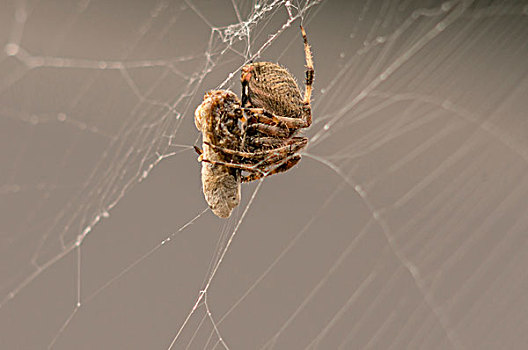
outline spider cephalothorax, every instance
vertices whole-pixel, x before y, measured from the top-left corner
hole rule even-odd
[[[312,57],[304,29],[301,25],[306,61],[306,79],[304,97],[301,93],[293,77],[285,68],[271,62],[259,62],[251,63],[243,67],[241,76],[242,88],[242,103],[233,92],[223,90],[206,93],[203,103],[195,110],[195,126],[202,132],[203,142],[203,151],[196,147],[197,151],[200,155],[199,160],[203,162],[202,171],[203,192],[209,205],[215,214],[221,217],[228,217],[234,207],[238,205],[240,198],[240,183],[251,181],[289,170],[300,161],[301,156],[297,153],[307,145],[307,138],[295,136],[299,129],[310,127],[312,120],[310,100],[314,75]]]

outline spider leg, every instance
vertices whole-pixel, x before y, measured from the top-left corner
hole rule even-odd
[[[252,129],[268,135],[286,138],[291,134],[290,129],[297,129],[303,126],[304,121],[297,118],[289,118],[276,115],[261,108],[252,108],[244,108],[242,109],[250,115],[247,116],[248,124],[247,129]]]
[[[197,154],[199,155],[197,159],[199,163],[200,161],[201,163],[203,156],[203,150],[198,147],[195,145],[194,144],[194,149]]]
[[[271,126],[275,126],[285,130],[297,129],[309,127],[312,123],[311,114],[311,108],[309,103],[303,102],[302,114],[302,118],[278,116],[261,108],[243,108],[244,111],[251,113],[247,120],[255,119],[256,123],[248,125],[270,124]],[[268,131],[273,133],[276,132],[276,128],[268,128],[262,127],[261,132],[266,133]]]
[[[260,158],[266,156],[270,156],[295,153],[305,147],[307,143],[307,138],[301,137],[295,137],[282,142],[282,146],[270,149],[254,152],[247,152],[234,150],[214,145],[208,142],[203,143],[207,145],[214,149],[231,155],[235,155],[244,158]]]
[[[281,138],[266,136],[247,136],[247,140],[246,144],[257,147],[265,147],[276,148],[280,147],[284,145],[285,139]],[[290,139],[296,139],[299,137],[293,137]]]
[[[305,76],[306,74],[304,101],[305,105],[310,106],[311,98],[312,88],[314,77],[315,72],[314,71],[313,60],[311,51],[310,46],[308,43],[306,32],[301,24],[300,28],[304,43],[304,47],[306,64],[306,69]]]
[[[261,123],[270,124],[277,124],[281,121],[279,119],[280,117],[268,111],[263,108],[251,107],[245,107],[241,109],[244,111],[242,112],[248,112],[249,114],[246,118],[250,121],[256,121]]]
[[[268,172],[264,173],[265,172],[252,172],[248,175],[242,175],[241,180],[244,183],[253,181],[258,180],[264,177],[266,177],[284,172],[288,170],[297,164],[301,159],[301,155],[296,155],[288,159],[287,161]]]
[[[255,135],[251,135],[246,138],[244,145],[246,146],[245,150],[266,150],[277,149],[284,146],[293,145],[299,145],[300,147],[294,151],[296,152],[299,151],[305,147],[309,139],[305,137],[294,137],[282,138],[276,137]]]
[[[264,134],[273,136],[281,138],[285,138],[289,137],[291,132],[290,132],[289,128],[280,126],[278,125],[270,125],[262,123],[253,123],[255,124],[250,124],[247,128],[247,130],[254,130]]]
[[[215,165],[220,165],[228,167],[242,170],[250,172],[256,172],[265,175],[265,172],[259,169],[252,165],[246,165],[227,162],[210,160],[201,158],[201,161]]]
[[[315,72],[313,64],[313,60],[311,50],[308,42],[306,33],[302,25],[300,27],[304,43],[304,47],[306,64],[306,71],[305,90],[303,102],[302,113],[301,119],[305,125],[300,127],[309,127],[312,123],[311,98],[313,83]]]
[[[277,153],[276,154],[272,154],[268,157],[252,165],[252,167],[256,168],[262,174],[268,176],[265,174],[274,174],[282,171],[280,170],[276,171],[276,169],[286,167],[285,171],[289,169],[299,161],[301,156],[297,154]],[[290,166],[286,166],[285,164],[290,164],[292,159],[298,159],[293,162],[295,163]]]

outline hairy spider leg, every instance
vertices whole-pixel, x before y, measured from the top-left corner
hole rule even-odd
[[[266,175],[266,173],[258,168],[254,165],[247,165],[234,163],[219,161],[210,160],[202,158],[199,161],[209,163],[215,165],[220,165],[228,167],[242,170],[250,172],[255,172],[263,174],[261,175]]]
[[[305,106],[310,106],[311,100],[312,89],[314,77],[315,71],[314,73],[313,59],[310,46],[308,43],[307,36],[303,26],[301,24],[300,28],[304,43],[304,47],[306,64],[306,69],[305,76],[306,74],[305,87],[304,102]],[[311,123],[311,112],[309,116],[310,118],[310,125]]]
[[[214,145],[208,142],[203,142],[214,149],[231,155],[235,155],[244,158],[260,158],[264,156],[282,155],[286,155],[297,152],[304,148],[307,144],[308,139],[303,137],[297,137],[288,139],[282,143],[283,146],[278,147],[261,151],[253,152],[247,152],[234,150]]]
[[[291,133],[290,129],[298,129],[297,124],[299,122],[303,123],[302,119],[278,116],[261,108],[257,108],[245,107],[242,111],[249,113],[247,129],[252,129],[268,135],[285,138],[289,137]]]
[[[280,147],[285,144],[284,143],[285,139],[268,136],[262,136],[258,135],[256,136],[252,136],[248,137],[249,139],[249,143],[254,146],[261,147],[263,146],[268,147],[276,148]]]
[[[283,162],[278,163],[281,164],[268,172],[263,173],[261,172],[254,172],[248,175],[242,175],[241,182],[245,183],[261,179],[261,178],[266,177],[284,172],[288,170],[297,164],[301,159],[301,155],[296,155]]]
[[[311,116],[311,107],[305,105],[303,108],[303,114],[308,115],[307,119],[278,116],[268,111],[266,111],[261,108],[244,108],[244,111],[251,113],[251,118],[253,118],[257,121],[248,125],[248,129],[253,129],[268,135],[280,137],[286,137],[290,136],[292,130],[308,127],[310,126],[312,121]]]
[[[201,155],[199,158],[200,161],[209,163],[215,165],[219,165],[238,169],[249,172],[250,174],[241,176],[241,182],[247,182],[254,181],[266,177],[284,172],[296,165],[301,159],[301,155],[295,154],[290,156],[285,159],[281,154],[272,154],[271,156],[253,165],[248,165],[203,159]],[[270,170],[266,169],[271,166],[276,166]]]

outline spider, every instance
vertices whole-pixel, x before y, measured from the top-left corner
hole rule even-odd
[[[203,192],[209,205],[215,214],[220,217],[228,217],[233,209],[240,202],[240,183],[252,181],[289,170],[300,161],[301,156],[297,153],[306,146],[308,138],[295,136],[300,129],[309,127],[312,121],[310,101],[314,76],[313,60],[305,31],[301,25],[306,64],[306,76],[304,98],[291,74],[284,68],[277,64],[269,62],[250,63],[242,68],[241,80],[242,86],[242,102],[234,93],[224,90],[210,92],[206,94],[202,103],[195,111],[195,123],[203,136],[203,151],[196,147],[196,151],[200,154],[199,161],[203,162],[202,171]],[[243,175],[243,171],[249,174]]]

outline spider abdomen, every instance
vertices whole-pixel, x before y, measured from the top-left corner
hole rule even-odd
[[[264,109],[277,115],[293,117],[298,117],[302,114],[303,100],[300,90],[295,80],[286,68],[271,62],[256,62],[244,66],[242,70],[242,85],[247,84],[247,95],[251,106]],[[241,102],[246,103],[246,101]]]

